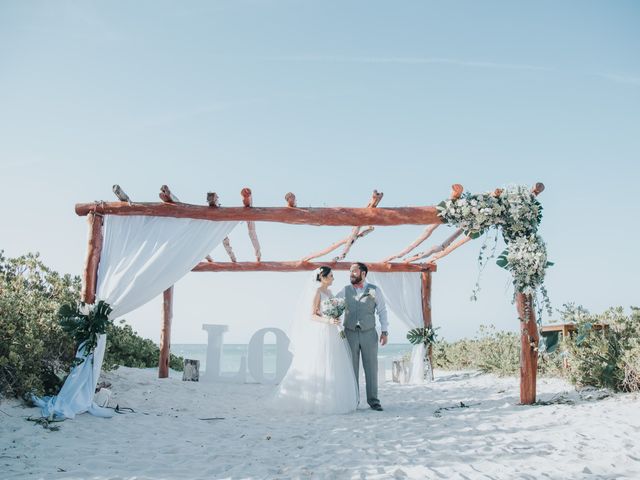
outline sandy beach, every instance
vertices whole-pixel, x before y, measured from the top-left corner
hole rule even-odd
[[[4,400],[0,406],[0,476],[4,479],[194,479],[297,478],[568,479],[640,479],[640,417],[637,413],[640,398],[635,394],[616,394],[592,390],[578,392],[560,379],[540,379],[538,400],[552,405],[518,406],[518,378],[502,378],[470,372],[436,372],[436,381],[426,386],[405,386],[386,382],[379,393],[386,411],[376,412],[362,406],[354,414],[329,416],[297,416],[271,409],[269,399],[274,387],[252,384],[237,385],[182,382],[180,373],[173,371],[170,379],[158,380],[156,370],[121,368],[102,377],[113,384],[110,406],[131,407],[136,413],[117,414],[110,420],[84,414],[56,425],[61,429],[53,432],[25,419],[39,414],[38,409],[22,407],[16,400]]]

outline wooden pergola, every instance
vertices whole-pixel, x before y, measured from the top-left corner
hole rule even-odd
[[[423,325],[432,327],[431,296],[432,273],[437,270],[437,261],[471,240],[458,228],[444,241],[418,253],[410,254],[419,246],[443,223],[435,206],[377,208],[384,194],[375,190],[365,208],[301,208],[296,205],[296,196],[290,192],[285,195],[286,206],[280,207],[253,207],[251,190],[245,187],[241,192],[243,207],[220,207],[217,193],[207,193],[207,205],[182,204],[165,184],[160,188],[160,203],[134,203],[117,184],[112,188],[120,202],[99,202],[76,204],[75,211],[80,216],[87,216],[89,225],[89,241],[83,277],[82,301],[91,305],[95,300],[98,267],[103,241],[103,215],[171,217],[219,221],[247,221],[249,235],[255,252],[255,262],[238,262],[228,238],[222,241],[230,261],[214,261],[209,255],[193,268],[193,272],[286,272],[309,271],[325,265],[337,270],[349,270],[352,263],[344,260],[355,242],[368,235],[378,226],[411,225],[424,225],[425,229],[416,240],[400,251],[376,262],[365,262],[371,272],[421,272]],[[351,226],[353,230],[348,235],[329,246],[297,260],[263,262],[255,225],[257,221],[304,225],[329,226]],[[536,397],[536,383],[538,330],[531,296],[518,293],[516,298],[521,334],[521,363],[520,399],[522,404],[534,404]],[[159,367],[159,378],[168,377],[173,297],[173,286],[163,292],[163,315]],[[464,188],[456,183],[452,187],[451,198],[460,198]],[[340,253],[328,261],[313,261],[339,249]],[[544,190],[544,185],[538,182],[531,191],[536,195]]]

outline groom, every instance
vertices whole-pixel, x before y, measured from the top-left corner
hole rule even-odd
[[[368,267],[364,264],[359,262],[351,265],[350,270],[350,279],[351,285],[343,288],[337,296],[345,299],[346,306],[344,324],[347,339],[352,353],[353,366],[357,382],[359,377],[359,365],[361,356],[365,375],[367,402],[373,410],[382,411],[383,409],[378,398],[378,357],[378,336],[375,326],[375,312],[377,311],[381,328],[380,345],[386,345],[388,337],[388,325],[386,307],[381,290],[376,286],[366,282]]]

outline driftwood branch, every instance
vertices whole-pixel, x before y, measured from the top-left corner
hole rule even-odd
[[[346,226],[377,226],[442,224],[443,220],[439,217],[436,206],[383,208],[300,208],[278,207],[228,207],[212,208],[208,206],[182,203],[147,203],[137,202],[131,205],[123,202],[93,202],[75,205],[75,211],[80,216],[86,216],[91,210],[104,215],[145,216],[203,219],[213,221],[255,221],[305,225]]]
[[[223,240],[223,245],[227,253],[231,260],[234,264],[237,260],[234,253],[230,243],[229,237],[225,237]]]
[[[405,263],[414,262],[414,261],[429,257],[435,253],[440,252],[444,250],[458,237],[462,234],[462,229],[458,229],[442,243],[433,247],[425,252],[421,252],[409,258],[404,260]]]
[[[255,251],[256,260],[260,263],[261,257],[261,250],[258,238],[257,236],[255,222],[253,221],[248,221],[247,224],[249,236]],[[244,208],[252,208],[252,193],[251,189],[247,188],[243,188],[241,192]]]
[[[131,205],[131,201],[130,198],[118,184],[114,184],[112,188],[112,190],[116,196],[120,201],[127,202]]]
[[[339,261],[344,259],[352,246],[359,237],[358,236],[361,230],[361,226],[357,226],[352,229],[351,234],[347,237],[344,243],[344,248],[341,254],[335,257],[332,261]],[[376,208],[383,196],[383,193],[376,190],[373,190],[372,197],[367,206],[367,208]]]
[[[295,208],[296,206],[296,197],[294,193],[290,192],[289,192],[285,195],[285,199],[287,203],[288,207]]]
[[[353,263],[347,262],[320,262],[316,263],[296,261],[282,262],[205,262],[200,262],[192,271],[196,272],[241,272],[252,271],[275,272],[309,271],[314,270],[322,266],[328,266],[335,270],[348,271]],[[410,264],[400,263],[367,263],[369,271],[380,272],[432,272],[437,270],[437,266],[430,263],[414,263]]]
[[[532,193],[537,196],[544,191],[545,187],[543,183],[539,182],[532,187]]]
[[[167,185],[162,185],[160,191],[159,196],[162,201],[166,203],[178,203],[179,201],[177,197],[173,194]]]
[[[441,251],[433,255],[433,256],[429,261],[434,262],[445,256],[449,254],[453,251],[471,240],[471,237],[466,236],[454,243],[455,244],[450,245]]]
[[[328,247],[322,250],[303,258],[301,262],[307,262],[311,260],[325,255],[333,251],[339,247],[347,242],[348,237],[342,239]],[[374,230],[374,227],[370,226],[358,233],[358,238],[362,238],[370,233]]]
[[[213,208],[217,208],[220,206],[219,202],[219,198],[216,192],[208,192],[207,195],[207,202],[209,206]]]
[[[427,227],[419,237],[410,245],[400,252],[384,259],[383,262],[389,262],[397,258],[403,257],[409,253],[426,240],[427,240],[439,225],[435,224]]]

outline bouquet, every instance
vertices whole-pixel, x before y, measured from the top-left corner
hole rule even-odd
[[[325,300],[321,302],[320,311],[322,316],[330,318],[335,319],[339,318],[344,312],[346,307],[345,300],[341,298],[332,297],[332,298]],[[341,338],[345,338],[344,327],[341,325],[338,326]]]

